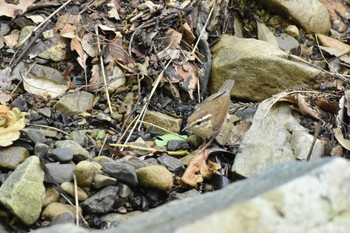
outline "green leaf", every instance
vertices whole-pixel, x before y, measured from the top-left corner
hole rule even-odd
[[[158,136],[156,140],[155,141],[156,145],[160,148],[162,148],[166,146],[168,142],[168,141],[173,140],[181,140],[186,141],[187,137],[186,135],[170,134],[165,134],[161,136]]]

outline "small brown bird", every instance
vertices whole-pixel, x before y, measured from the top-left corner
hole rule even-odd
[[[226,80],[220,88],[218,92],[213,94],[204,100],[195,110],[189,117],[185,129],[189,129],[192,133],[204,139],[210,138],[214,138],[219,132],[227,116],[228,111],[230,104],[230,93],[232,89],[234,84],[234,80]]]

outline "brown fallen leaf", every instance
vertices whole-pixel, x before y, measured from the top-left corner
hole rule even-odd
[[[333,128],[334,135],[337,140],[342,147],[349,151],[350,149],[350,140],[344,138],[343,134],[340,128],[335,128],[334,130]]]
[[[209,155],[209,150],[208,149],[200,151],[200,153],[195,155],[190,161],[183,175],[179,181],[180,185],[188,185],[195,188],[197,187],[197,184],[203,182],[204,179],[209,177],[219,169],[222,167],[220,165],[210,161],[209,160],[207,164],[207,160]],[[194,152],[197,153],[199,152]]]

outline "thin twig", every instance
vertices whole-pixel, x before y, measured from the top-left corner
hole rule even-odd
[[[75,205],[76,211],[76,224],[79,228],[79,205],[78,194],[78,190],[76,176],[77,175],[73,174],[74,188]]]
[[[310,146],[309,153],[308,151],[307,159],[305,160],[309,161],[311,158],[312,152],[318,136],[320,132],[321,126],[321,121],[318,121],[317,126],[316,124],[314,133],[313,137],[313,140]]]
[[[160,150],[155,148],[151,148],[139,146],[127,144],[119,144],[115,143],[117,144],[109,144],[109,146],[113,146],[120,147],[128,149],[144,151],[147,151],[153,153],[166,153],[173,156],[184,156],[188,154],[188,151],[184,150],[176,151],[170,151]]]
[[[31,123],[28,125],[32,126],[44,128],[50,129],[64,134],[65,135],[70,138],[72,138],[69,134],[64,131],[57,128],[45,125],[37,124],[33,124]]]
[[[97,42],[99,54],[101,68],[104,84],[107,100],[109,108],[110,114],[114,113],[113,112],[109,95],[109,93],[106,79],[106,75],[104,67],[103,59],[101,53],[101,48],[99,34],[98,30],[98,26],[96,23],[95,27],[95,31],[97,35]]]

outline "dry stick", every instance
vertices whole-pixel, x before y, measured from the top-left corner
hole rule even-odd
[[[109,146],[113,146],[120,147],[128,149],[139,150],[144,151],[148,151],[152,153],[166,153],[173,156],[184,156],[188,154],[188,151],[184,150],[176,151],[170,151],[160,150],[155,148],[151,148],[139,146],[133,145],[117,144],[118,143],[114,144],[109,144]]]
[[[103,143],[99,151],[98,156],[100,156],[102,152],[102,150],[104,147],[106,143],[108,136],[108,134],[106,134],[106,137],[105,135]]]
[[[78,192],[77,183],[76,176],[77,175],[73,174],[74,188],[75,205],[76,211],[76,224],[79,228],[79,207]]]
[[[38,127],[45,128],[57,131],[58,132],[62,133],[67,136],[67,137],[72,138],[69,134],[64,131],[57,128],[45,125],[38,124],[34,124],[30,123],[29,125]]]
[[[305,160],[309,161],[311,158],[312,152],[317,139],[318,134],[319,135],[321,127],[321,121],[318,121],[317,126],[316,124],[314,133],[313,137],[313,140],[310,146],[309,153],[308,151],[307,159]]]
[[[145,113],[149,104],[149,102],[155,92],[155,91],[158,86],[161,79],[162,78],[165,71],[170,64],[172,62],[173,58],[171,58],[162,71],[157,78],[154,84],[150,94],[146,101],[146,103],[142,109],[139,115],[135,118],[136,120],[136,122],[132,128],[125,142],[123,143],[125,144],[127,143],[135,129],[140,122],[140,127],[141,127],[142,121],[145,115]]]
[[[103,78],[105,90],[108,104],[110,112],[111,115],[113,112],[111,105],[111,101],[110,100],[108,88],[107,84],[105,71],[104,67],[103,60],[101,53],[101,48],[99,34],[98,30],[98,26],[96,23],[95,27],[95,31],[97,35],[97,42],[99,54],[100,62]]]

